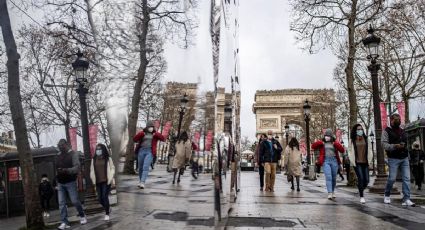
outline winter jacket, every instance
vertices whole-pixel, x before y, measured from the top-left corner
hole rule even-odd
[[[69,183],[75,181],[77,178],[77,176],[80,171],[80,161],[79,154],[72,150],[70,150],[66,153],[62,153],[62,152],[57,156],[56,161],[57,176],[56,177],[57,182],[63,184]],[[62,171],[57,170],[62,168]]]
[[[176,152],[173,161],[172,168],[175,169],[180,169],[185,167],[186,161],[187,163],[190,159],[190,158],[192,151],[192,145],[190,140],[189,140],[185,142],[177,142],[175,145]]]
[[[352,141],[350,141],[349,148],[350,151],[348,156],[350,163],[351,166],[356,166],[357,164],[357,152],[355,147]],[[368,141],[369,140],[365,139],[366,145],[366,156],[367,164],[369,164],[368,162],[369,152]]]
[[[106,162],[105,167],[107,178],[107,184],[110,185],[111,185],[114,179],[115,169],[111,156],[106,159],[98,159],[95,157],[94,157],[91,162],[90,177],[94,185],[95,183],[96,185],[96,181],[95,164],[95,160],[107,160],[107,164]]]
[[[415,150],[411,150],[410,155],[411,160],[410,161],[410,165],[416,165],[420,164],[420,161],[425,161],[425,155],[424,151],[420,150],[417,150],[413,149]]]
[[[289,175],[296,176],[301,176],[302,172],[301,155],[301,151],[294,147],[292,150],[288,145],[285,150],[284,162],[284,166],[286,169]]]
[[[156,156],[157,148],[157,144],[158,140],[162,141],[166,141],[165,140],[164,136],[160,133],[155,131],[153,134],[152,145],[152,152],[153,156]],[[134,136],[133,141],[138,143],[135,149],[135,154],[137,155],[139,151],[143,138],[145,135],[144,131],[141,131]]]
[[[312,149],[314,150],[318,149],[320,151],[319,158],[319,165],[322,166],[325,160],[325,146],[323,141],[319,140],[312,144]],[[335,156],[339,165],[341,164],[341,160],[339,155],[338,152],[342,153],[346,152],[345,151],[344,147],[338,142],[336,140],[333,144],[335,149]]]
[[[277,163],[281,158],[281,154],[283,150],[283,149],[279,142],[273,138],[271,141],[272,147],[271,149],[270,146],[268,139],[261,142],[259,152],[259,163]],[[277,148],[274,147],[275,143],[277,147]],[[273,152],[271,151],[273,148]]]
[[[387,127],[382,133],[382,135],[381,142],[383,147],[387,154],[388,158],[403,159],[407,158],[408,156],[408,152],[406,147],[407,141],[407,135],[403,129],[401,128],[396,129],[391,127]],[[396,149],[395,146],[397,144],[402,144],[400,143],[405,143],[405,147],[400,149]]]
[[[46,199],[50,199],[54,194],[54,190],[52,185],[48,179],[42,179],[41,183],[39,185],[39,193],[40,197]]]

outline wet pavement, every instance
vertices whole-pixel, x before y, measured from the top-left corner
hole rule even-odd
[[[301,192],[291,191],[284,174],[277,174],[275,193],[259,191],[259,174],[255,172],[241,172],[241,183],[242,187],[235,202],[231,207],[228,218],[224,220],[226,227],[214,228],[214,208],[213,185],[210,174],[203,174],[195,181],[187,170],[183,176],[180,184],[172,185],[172,175],[165,170],[165,166],[159,165],[152,171],[146,184],[146,188],[142,190],[137,187],[138,175],[120,175],[120,181],[118,189],[118,205],[112,208],[111,219],[108,223],[103,220],[103,214],[89,216],[87,225],[82,226],[77,222],[72,223],[72,229],[129,229],[265,229],[409,229],[425,229],[425,207],[403,208],[397,199],[402,195],[393,196],[394,204],[384,205],[382,196],[373,194],[365,193],[367,204],[360,204],[356,188],[347,188],[344,182],[338,182],[335,201],[328,201],[323,175],[316,181],[309,181],[301,180]],[[23,224],[13,226],[10,222],[17,219],[0,219],[0,229],[19,229]],[[425,199],[422,193],[413,189],[413,200],[419,200]]]

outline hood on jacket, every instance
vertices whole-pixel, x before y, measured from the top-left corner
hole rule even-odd
[[[333,131],[329,128],[327,129],[326,130],[324,136],[328,136],[333,137]]]

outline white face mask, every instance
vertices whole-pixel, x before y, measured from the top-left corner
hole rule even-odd
[[[327,136],[325,136],[325,140],[326,142],[330,142],[331,141],[331,137]]]
[[[148,132],[153,132],[154,128],[153,127],[149,127],[148,130]]]
[[[97,156],[101,156],[102,154],[102,150],[96,150],[96,154]]]

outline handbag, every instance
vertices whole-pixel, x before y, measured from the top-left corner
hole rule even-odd
[[[292,182],[293,180],[293,175],[287,174],[287,180],[288,182]]]

